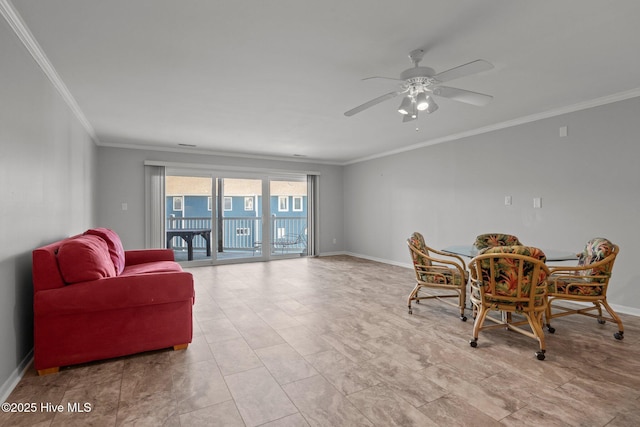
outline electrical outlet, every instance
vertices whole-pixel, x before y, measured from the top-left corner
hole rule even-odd
[[[505,206],[509,206],[512,205],[512,197],[510,196],[505,196],[504,200],[504,204]]]

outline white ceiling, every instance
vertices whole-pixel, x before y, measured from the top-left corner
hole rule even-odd
[[[377,0],[210,0],[10,0],[95,132],[98,144],[275,157],[341,164],[428,144],[640,94],[640,2],[636,0]],[[397,89],[395,81],[379,79],[362,81],[366,76],[397,76],[412,65],[407,54],[418,47],[427,51],[421,64],[442,71],[481,58],[493,63],[494,69],[446,83],[451,86],[494,95],[494,100],[486,107],[477,107],[437,97],[440,110],[405,124],[397,110],[401,98],[389,100],[349,118],[342,113],[373,98]],[[194,144],[196,148],[180,148],[180,144]]]

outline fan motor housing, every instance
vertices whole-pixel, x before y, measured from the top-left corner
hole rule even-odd
[[[418,67],[414,67],[406,70],[401,73],[400,77],[402,80],[406,80],[413,79],[418,77],[422,77],[431,78],[435,75],[435,70],[429,67],[424,67],[420,66]]]

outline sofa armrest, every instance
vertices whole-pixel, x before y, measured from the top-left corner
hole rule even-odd
[[[36,292],[34,296],[34,315],[37,317],[54,315],[58,316],[79,313],[84,313],[170,303],[181,301],[194,301],[195,295],[192,274],[187,272],[162,272],[128,276],[112,277]]]
[[[173,249],[143,249],[141,250],[131,250],[125,251],[125,266],[133,265],[152,262],[163,261],[175,261]]]

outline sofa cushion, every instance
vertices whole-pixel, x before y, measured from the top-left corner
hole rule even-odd
[[[65,282],[70,284],[95,280],[107,277],[112,277],[116,276],[115,268],[109,254],[109,250],[107,244],[102,238],[92,235],[84,235],[73,239],[66,240],[58,249],[57,258],[61,274]]]
[[[192,274],[185,272],[172,272],[170,273],[161,273],[111,277],[65,287],[38,292],[34,296],[34,312],[36,318],[51,316],[56,317],[82,313],[94,313],[97,318],[107,316],[116,316],[119,309],[168,304],[183,301],[193,302],[195,295]]]
[[[103,228],[88,229],[84,234],[87,235],[96,235],[103,239],[107,244],[109,250],[109,254],[114,266],[116,274],[117,275],[121,274],[125,266],[125,252],[121,240],[116,232],[110,229]]]
[[[132,265],[125,267],[121,275],[122,276],[130,276],[135,275],[152,273],[173,272],[179,272],[183,271],[181,267],[177,262],[171,261],[158,261],[156,262],[151,262]]]

